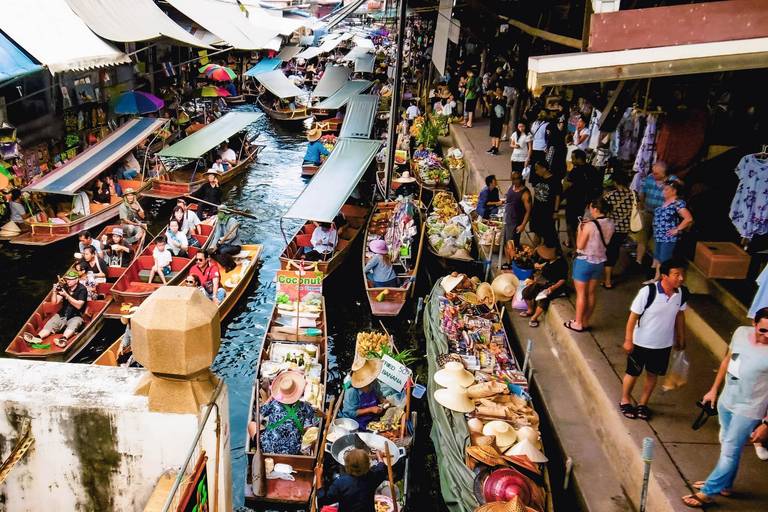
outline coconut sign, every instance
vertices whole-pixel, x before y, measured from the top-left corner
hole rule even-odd
[[[322,272],[313,271],[291,270],[278,270],[276,278],[276,303],[281,310],[291,311],[296,310],[296,303],[300,304],[300,310],[311,310],[315,308],[320,308],[322,301],[322,284],[324,276]]]

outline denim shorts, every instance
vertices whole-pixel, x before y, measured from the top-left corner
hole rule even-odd
[[[654,241],[654,259],[660,263],[668,260],[672,258],[675,248],[676,242],[662,242]]]
[[[573,264],[572,276],[574,281],[584,282],[588,282],[592,280],[596,280],[600,278],[604,269],[604,262],[598,263],[599,264],[589,263],[586,259],[580,258],[575,258]]]

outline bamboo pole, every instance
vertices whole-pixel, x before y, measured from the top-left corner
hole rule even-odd
[[[394,512],[398,512],[397,492],[394,484],[392,468],[390,451],[389,450],[389,444],[387,441],[385,444],[385,452],[388,475],[389,484],[394,506]]]
[[[316,465],[322,467],[323,463],[323,458],[328,435],[330,428],[330,426],[333,420],[332,416],[326,416],[326,421],[323,432],[322,443],[317,446],[317,454]],[[315,512],[317,505],[316,499],[317,489],[318,481],[313,486],[310,502],[310,512]],[[329,413],[334,409],[335,397],[332,397],[328,409]]]
[[[416,284],[416,279],[423,249],[425,232],[426,232],[426,222],[423,222],[422,225],[421,234],[418,253],[414,269],[414,281],[411,286],[411,292],[410,294],[411,298],[414,296]]]

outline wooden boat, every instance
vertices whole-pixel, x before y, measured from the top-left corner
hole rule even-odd
[[[447,190],[450,184],[450,172],[446,170],[447,175],[449,176],[446,180],[438,181],[428,181],[422,176],[418,166],[413,160],[410,160],[410,173],[417,181],[423,189],[434,192]]]
[[[114,197],[109,205],[90,202],[90,214],[67,222],[51,215],[51,211],[45,213],[41,212],[25,221],[31,230],[12,239],[11,243],[17,244],[41,246],[57,242],[76,235],[83,230],[90,230],[117,216],[122,202],[122,198]],[[149,187],[150,183],[137,180],[119,180],[122,189],[133,188],[138,195],[143,194],[144,190]],[[54,217],[58,222],[51,222]]]
[[[334,134],[338,134],[343,123],[343,120],[333,117],[321,121],[317,121],[313,124],[313,128],[321,130],[323,135]]]
[[[374,287],[363,269],[363,278],[369,303],[373,314],[377,316],[397,316],[403,307],[415,280],[418,268],[418,262],[422,244],[416,244],[417,233],[413,238],[409,260],[416,254],[416,258],[412,266],[406,262],[402,256],[394,264],[400,286],[396,287]],[[387,226],[395,212],[397,201],[387,203],[378,203],[370,219],[366,229],[367,235],[376,235],[383,236]],[[367,239],[362,252],[362,268],[366,265],[371,258],[368,254],[368,242]],[[423,227],[420,220],[420,209],[414,206],[414,221],[421,231],[423,239]]]
[[[476,246],[473,242],[474,236],[469,239],[470,247],[468,257],[454,256],[444,256],[440,255],[439,251],[427,237],[426,246],[428,250],[436,259],[442,268],[453,270],[466,271],[473,267],[478,256]],[[463,213],[452,193],[445,191],[436,193],[431,203],[430,214],[434,212],[438,202],[439,203],[443,197],[445,201],[449,197],[452,205],[454,216]],[[426,222],[427,229],[429,229],[429,221]]]
[[[92,364],[102,366],[118,367],[117,361],[119,348],[122,342],[123,338],[122,335],[106,349]]]
[[[150,153],[156,153],[160,151],[165,147],[175,142],[178,138],[180,134],[180,130],[178,129],[170,133],[169,137],[165,137],[165,138],[158,136],[156,141],[150,145]]]
[[[295,505],[307,504],[311,496],[314,483],[314,468],[319,450],[325,449],[319,446],[320,434],[310,455],[291,455],[262,453],[263,458],[269,457],[276,463],[289,464],[294,470],[294,482],[280,479],[266,479],[266,495],[258,497],[253,495],[251,487],[246,486],[246,503],[259,501]],[[325,315],[325,305],[323,301],[322,310],[317,321],[317,328],[323,332],[320,336],[307,336],[291,333],[289,328],[281,328],[276,321],[280,315],[276,306],[273,311],[263,340],[249,407],[248,422],[255,421],[254,410],[261,407],[262,400],[258,392],[260,385],[260,374],[265,362],[269,360],[270,348],[277,343],[299,345],[308,343],[317,344],[317,359],[322,369],[321,382],[323,386],[323,402],[322,408],[325,413],[327,405],[324,398],[327,387],[327,329]],[[247,473],[246,482],[252,483],[253,459],[260,448],[258,444],[260,440],[258,434],[254,442],[248,435],[246,441]]]
[[[151,179],[151,188],[143,194],[148,197],[170,200],[187,195],[191,195],[207,182],[207,178],[203,175],[204,169],[199,173],[193,162],[193,164],[176,169],[163,174],[158,178]],[[255,161],[259,153],[265,146],[253,145],[247,150],[238,164],[220,175],[218,179],[220,185],[224,185],[247,170],[248,166]]]
[[[344,205],[341,210],[347,222],[343,228],[335,252],[328,261],[306,262],[316,266],[317,270],[324,273],[325,278],[331,274],[342,262],[347,255],[355,239],[362,232],[372,209],[353,205]],[[304,247],[311,247],[310,239],[316,224],[307,221],[293,236],[288,244],[280,255],[281,269],[288,270],[295,267],[295,261],[300,259]]]
[[[304,177],[310,177],[310,178],[315,175],[318,171],[320,167],[321,166],[309,165],[302,165],[301,172],[301,176]]]
[[[305,120],[313,117],[313,115],[307,107],[298,107],[292,110],[288,108],[276,109],[269,107],[259,98],[257,102],[260,108],[271,118],[277,121],[284,122],[302,122]]]
[[[230,96],[224,97],[226,104],[231,106],[245,104],[246,100],[245,95],[240,95],[236,96]]]
[[[105,313],[108,318],[119,318],[125,315],[130,306],[138,306],[145,300],[157,289],[163,285],[158,275],[151,284],[147,282],[151,269],[154,264],[152,254],[155,247],[155,238],[140,254],[111,287],[110,291],[114,301]],[[215,226],[215,220],[210,223],[207,221],[200,224],[202,234],[193,236],[200,242],[201,248],[189,247],[187,251],[189,256],[188,258],[173,256],[171,266],[171,273],[165,277],[168,285],[176,285],[182,280],[191,266],[198,251],[206,249],[211,241],[211,234]],[[164,229],[160,234],[166,233]]]

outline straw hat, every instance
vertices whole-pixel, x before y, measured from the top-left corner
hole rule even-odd
[[[129,187],[125,189],[123,193],[123,197],[124,197],[131,194],[136,195],[136,193],[134,189],[130,187]]]
[[[470,418],[467,423],[468,430],[472,433],[482,434],[483,427],[483,423],[480,419],[476,418]]]
[[[492,288],[495,294],[497,300],[504,302],[511,300],[515,293],[520,283],[519,279],[514,274],[508,273],[503,273],[495,278],[492,283]]]
[[[548,461],[548,458],[528,439],[524,439],[513,446],[505,452],[508,455],[519,455],[528,457],[533,463],[544,463]]]
[[[496,469],[486,480],[483,486],[483,496],[487,502],[509,502],[516,496],[524,503],[530,503],[532,496],[531,481],[517,470],[508,467],[504,468]]]
[[[518,440],[522,441],[522,440],[526,439],[532,442],[536,447],[540,449],[541,445],[539,439],[539,434],[537,430],[529,426],[524,426],[519,429],[516,432]]]
[[[453,385],[445,389],[439,389],[435,391],[433,396],[438,403],[444,407],[455,412],[466,413],[472,412],[475,408],[474,404],[469,398],[466,389],[460,386]]]
[[[412,177],[408,171],[406,171],[402,173],[402,174],[399,178],[392,180],[393,182],[400,183],[411,183],[416,181],[416,179]]]
[[[209,169],[202,175],[207,175],[212,174],[218,176],[221,174],[220,172],[214,169]]]
[[[0,236],[9,236],[7,237],[15,236],[21,233],[20,229],[13,221],[9,221],[4,225],[0,229]]]
[[[434,381],[441,386],[445,387],[458,386],[466,388],[474,383],[474,375],[464,369],[463,364],[455,361],[446,362],[444,369],[437,371],[434,375]]]
[[[438,365],[439,365],[441,369],[445,367],[445,364],[451,361],[454,361],[464,364],[463,360],[459,354],[453,353],[448,354],[440,354],[436,357],[436,361]]]
[[[535,479],[541,477],[541,472],[538,465],[532,462],[527,456],[519,455],[509,455],[503,454],[502,458],[509,463],[510,466],[520,471],[527,476]]]
[[[485,303],[490,306],[492,306],[496,302],[495,298],[495,294],[490,283],[484,282],[479,285],[476,294],[481,302]]]
[[[355,388],[359,389],[369,385],[376,380],[382,369],[382,360],[378,358],[374,358],[365,360],[364,364],[357,369],[352,371],[351,378],[351,385]]]
[[[483,429],[483,434],[487,436],[496,436],[496,443],[499,448],[503,450],[514,444],[517,438],[515,431],[509,424],[503,421],[495,420],[486,424]]]
[[[555,247],[549,247],[545,245],[539,245],[536,250],[540,257],[547,260],[551,260],[555,258],[557,252]]]
[[[354,372],[360,370],[365,364],[367,360],[365,357],[356,357],[351,367],[351,371]]]
[[[475,512],[536,512],[535,509],[526,506],[515,496],[511,501],[507,502],[498,501],[487,503],[475,509]]]
[[[507,463],[493,446],[470,446],[466,448],[466,453],[471,457],[488,466],[507,466]]]
[[[462,274],[455,276],[450,275],[443,277],[441,282],[441,286],[446,293],[449,293],[464,280],[465,276]]]
[[[303,394],[306,383],[304,378],[300,373],[292,371],[286,371],[275,378],[270,388],[272,398],[281,403],[290,405],[298,401]]]
[[[381,239],[377,239],[372,241],[369,245],[371,252],[378,254],[386,254],[389,252],[388,247],[386,241]]]
[[[473,432],[470,435],[470,441],[472,446],[491,446],[494,444],[495,440],[494,436],[488,436]]]
[[[313,142],[319,140],[322,136],[322,132],[320,129],[314,128],[310,129],[307,133],[307,139],[311,142]]]

